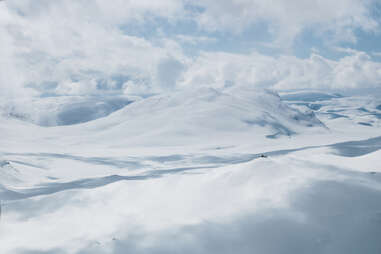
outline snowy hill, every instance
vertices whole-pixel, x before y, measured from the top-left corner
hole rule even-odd
[[[349,238],[370,243],[367,253],[378,253],[379,245],[381,183],[380,170],[381,141],[379,129],[381,124],[377,111],[379,101],[366,97],[327,98],[314,103],[300,95],[297,101],[283,101],[275,92],[247,87],[233,87],[222,90],[206,88],[185,90],[139,99],[102,117],[85,122],[58,126],[42,126],[8,115],[0,117],[0,195],[2,214],[0,223],[1,253],[222,253],[233,253],[232,246],[250,246],[239,253],[251,253],[253,249],[269,254],[302,252],[325,253],[340,253],[344,249],[360,253],[364,246],[350,243]],[[332,118],[327,116],[335,109],[347,117]],[[66,108],[66,102],[59,101],[53,109]],[[68,112],[75,114],[77,108],[73,105]],[[358,124],[367,121],[371,126]],[[309,104],[320,104],[316,108]]]
[[[70,126],[63,131],[70,135],[71,133],[84,132],[89,136],[90,142],[96,138],[115,144],[122,143],[127,140],[131,143],[153,143],[159,145],[166,145],[176,143],[182,144],[189,142],[200,142],[200,139],[208,138],[212,142],[226,138],[238,139],[243,136],[255,139],[261,138],[277,138],[315,130],[324,131],[324,124],[317,119],[312,111],[304,113],[285,104],[276,93],[270,91],[243,87],[220,91],[208,88],[181,91],[167,95],[159,95],[139,100],[108,116],[88,123],[76,126]]]
[[[138,126],[140,130],[157,129],[165,129],[165,131],[181,132],[183,131],[188,132],[193,135],[201,134],[201,130],[212,132],[243,132],[252,130],[254,128],[262,127],[266,128],[269,134],[268,137],[275,137],[283,135],[289,136],[295,133],[303,127],[321,127],[325,126],[312,114],[305,114],[295,109],[291,108],[281,101],[279,96],[275,92],[245,87],[240,87],[232,89],[221,91],[210,88],[183,91],[166,96],[157,96],[144,100],[142,100],[127,107],[112,116],[112,119],[118,118],[122,119],[126,119],[125,126],[128,130]],[[153,116],[148,118],[148,115]]]
[[[163,145],[193,143],[200,143],[203,139],[208,138],[211,144],[220,142],[224,140],[228,143],[249,138],[254,140],[273,139],[292,136],[299,133],[324,132],[326,128],[322,122],[318,120],[312,111],[302,112],[285,104],[276,93],[271,91],[241,86],[221,91],[210,88],[188,89],[165,95],[159,95],[137,100],[121,109],[113,108],[114,112],[107,116],[104,106],[109,104],[102,103],[97,107],[91,107],[90,103],[83,102],[65,104],[61,98],[58,105],[54,106],[53,100],[40,106],[43,119],[54,119],[37,122],[43,125],[53,125],[61,123],[68,126],[46,128],[32,127],[39,130],[36,134],[62,140],[58,143],[65,143],[72,137],[76,137],[75,142],[80,142],[88,144],[93,143],[97,140],[102,140],[103,144],[124,145],[136,144],[137,145],[146,144]],[[44,108],[50,108],[50,114]]]

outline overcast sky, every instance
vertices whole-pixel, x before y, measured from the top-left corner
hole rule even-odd
[[[268,0],[201,0],[197,1],[183,0],[112,0],[7,0],[0,2],[0,81],[1,95],[9,98],[69,95],[93,95],[120,94],[143,95],[170,91],[188,86],[209,86],[218,88],[242,84],[249,84],[277,89],[314,89],[349,90],[381,87],[381,4],[376,0]]]

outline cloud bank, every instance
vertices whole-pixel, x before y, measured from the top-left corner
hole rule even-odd
[[[202,86],[223,87],[245,83],[277,89],[356,89],[380,87],[381,82],[380,63],[374,59],[372,52],[348,51],[340,58],[336,59],[316,53],[304,59],[293,56],[289,51],[297,38],[307,31],[324,38],[323,43],[330,46],[338,46],[344,42],[356,43],[358,37],[357,32],[375,33],[379,31],[379,20],[372,12],[376,2],[369,0],[357,1],[351,0],[327,1],[277,1],[268,2],[248,0],[213,1],[203,0],[196,3],[187,0],[143,1],[115,1],[111,4],[105,1],[94,0],[88,1],[60,0],[56,1],[36,0],[0,1],[0,88],[3,101],[25,97],[120,94],[143,95],[170,91],[186,86]],[[248,48],[245,53],[224,52],[212,46],[217,43],[222,43],[228,37],[241,36],[255,27],[259,27],[261,31],[269,36],[266,42],[270,47],[283,48],[280,55],[263,54],[255,48]],[[195,49],[190,55],[186,48],[190,45]],[[210,44],[211,48],[203,49],[202,44]]]
[[[331,60],[316,54],[312,54],[308,59],[300,59],[293,56],[270,57],[255,53],[248,55],[242,55],[222,53],[204,53],[196,60],[184,75],[183,85],[212,84],[218,87],[222,87],[237,84],[250,84],[277,89],[332,89],[345,90],[343,89],[375,88],[380,87],[381,75],[381,64],[373,61],[370,56],[363,52],[358,52],[344,57],[338,60]]]

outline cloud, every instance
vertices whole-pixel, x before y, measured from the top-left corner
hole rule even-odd
[[[246,29],[250,29],[253,24],[266,24],[268,31],[273,35],[276,44],[284,46],[290,46],[295,38],[297,36],[306,29],[311,29],[317,33],[333,34],[333,40],[356,42],[355,30],[360,29],[366,31],[373,31],[379,28],[379,22],[371,16],[370,10],[375,1],[340,0],[336,1],[324,0],[313,0],[308,2],[301,0],[288,1],[280,0],[271,1],[251,0],[225,0],[216,2],[212,0],[202,0],[197,2],[198,6],[202,7],[202,11],[197,15],[197,22],[201,28],[213,31],[223,31],[240,32]]]
[[[171,58],[167,58],[161,60],[158,65],[157,73],[157,77],[159,82],[159,85],[165,89],[173,89],[175,86],[177,81],[182,73],[184,69],[184,65],[182,63],[175,59]]]
[[[254,26],[263,24],[273,37],[269,44],[290,46],[295,37],[305,30],[312,29],[315,33],[332,34],[340,41],[354,41],[354,30],[375,31],[378,27],[378,22],[368,15],[373,1],[340,0],[333,2],[327,0],[306,2],[300,0],[289,2],[277,0],[271,4],[256,0],[229,0],[219,1],[201,0],[196,4],[186,0],[140,1],[115,1],[111,4],[100,0],[78,1],[15,0],[0,2],[0,51],[2,58],[0,62],[0,84],[2,103],[9,106],[18,99],[46,96],[125,94],[137,95],[159,93],[190,85],[205,85],[221,87],[244,83],[280,89],[301,88],[347,88],[380,87],[380,65],[371,59],[367,53],[356,51],[338,60],[330,60],[316,53],[306,60],[287,55],[276,57],[260,54],[253,50],[248,50],[248,55],[219,52],[202,52],[200,48],[190,56],[185,53],[186,44],[196,48],[200,45],[218,41],[223,44],[224,38],[235,35]],[[178,31],[173,35],[166,37],[171,29]],[[215,32],[230,35],[225,37],[216,36]],[[192,24],[198,24],[196,31],[192,30]],[[133,27],[142,27],[137,33]]]
[[[177,35],[176,38],[177,39],[182,42],[185,43],[193,45],[195,45],[207,43],[212,43],[217,41],[217,39],[212,37],[202,36],[193,36],[185,35],[179,34],[181,35]]]
[[[15,97],[20,96],[21,88],[28,87],[41,93],[68,94],[90,94],[120,89],[123,83],[130,81],[141,84],[143,79],[150,83],[161,83],[155,79],[158,67],[170,54],[173,59],[179,56],[173,46],[166,42],[158,45],[143,38],[126,34],[118,27],[129,22],[139,22],[152,12],[157,16],[163,15],[169,18],[179,5],[176,1],[162,1],[158,4],[150,4],[146,1],[132,2],[126,5],[124,1],[117,1],[111,5],[101,1],[90,1],[86,2],[78,1],[24,1],[9,1],[0,6],[2,21],[0,27],[0,35],[2,39],[2,50],[1,75],[5,79],[0,81],[5,90],[15,93]]]
[[[183,80],[180,84],[181,86],[210,85],[220,88],[230,84],[247,84],[278,89],[325,89],[340,90],[351,89],[380,88],[381,84],[381,63],[373,61],[369,55],[363,52],[358,51],[354,52],[350,51],[353,53],[338,60],[331,60],[323,57],[317,54],[312,54],[308,59],[301,59],[291,56],[272,57],[253,52],[249,55],[244,55],[224,53],[204,53],[192,63],[189,69],[185,72]]]

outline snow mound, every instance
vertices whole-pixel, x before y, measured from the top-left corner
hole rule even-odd
[[[269,138],[276,138],[282,136],[289,136],[303,131],[310,127],[325,127],[323,123],[318,120],[312,111],[304,113],[283,103],[278,95],[272,91],[248,87],[238,87],[221,91],[210,88],[202,88],[194,90],[185,90],[165,95],[154,96],[134,103],[113,114],[106,118],[89,123],[87,127],[94,129],[101,129],[105,138],[114,135],[118,137],[131,137],[144,136],[156,137],[160,136],[165,137],[185,136],[192,137],[198,136],[215,137],[219,134],[227,135],[244,133],[265,136]]]

